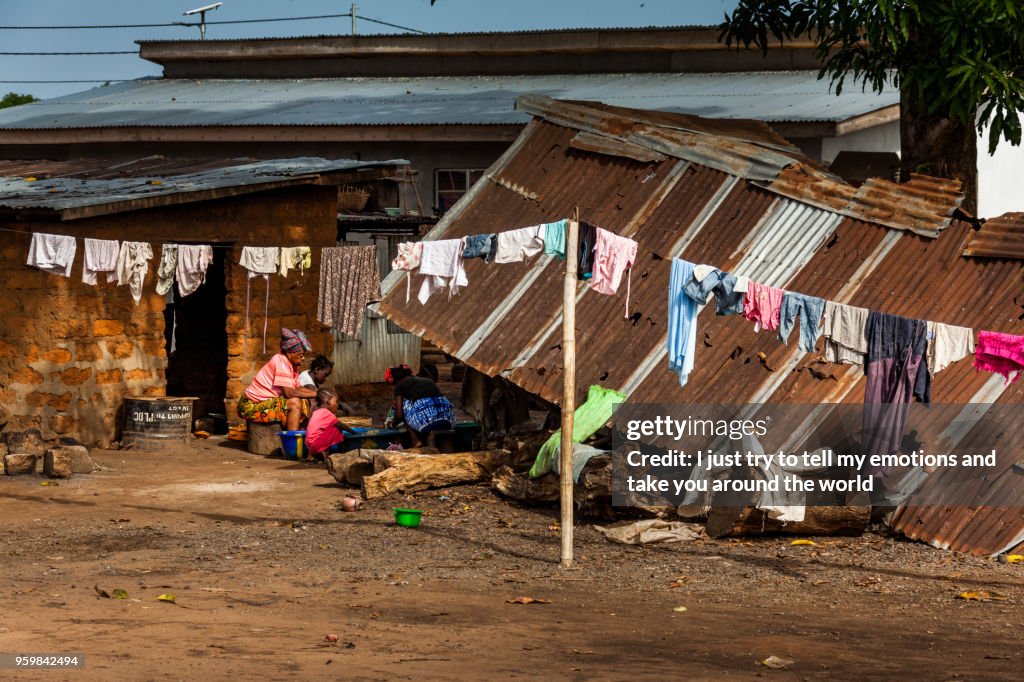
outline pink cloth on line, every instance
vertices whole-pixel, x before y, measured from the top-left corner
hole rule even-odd
[[[306,445],[310,452],[314,454],[324,452],[334,445],[343,442],[344,435],[338,423],[338,419],[332,411],[326,408],[319,408],[312,413],[306,428]]]
[[[782,299],[785,292],[781,289],[776,288],[750,281],[745,295],[743,313],[746,319],[755,322],[755,332],[763,328],[769,331],[778,330],[780,323]]]
[[[1015,382],[1019,379],[1024,368],[1024,336],[1013,335],[1004,333],[987,331],[980,331],[975,351],[974,367],[980,370],[984,370],[999,374],[1005,377],[1007,383]]]
[[[294,388],[299,388],[298,377],[292,364],[284,354],[278,353],[271,358],[255,376],[250,386],[246,389],[245,394],[252,402],[261,402],[283,395],[283,387]]]
[[[638,249],[637,241],[617,235],[601,228],[596,228],[595,249],[591,283],[591,288],[600,293],[608,295],[616,294],[624,272],[630,271],[635,262]],[[631,282],[631,275],[627,275],[626,317],[628,317]]]

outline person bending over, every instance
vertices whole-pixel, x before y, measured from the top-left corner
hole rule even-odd
[[[431,432],[452,429],[454,422],[452,407],[435,382],[431,378],[413,376],[411,369],[407,366],[402,365],[388,369],[385,380],[394,384],[394,417],[395,423],[405,422],[413,447],[419,447]]]
[[[310,410],[305,398],[315,398],[317,391],[300,386],[298,379],[298,369],[302,364],[305,354],[312,349],[303,331],[283,328],[281,332],[280,352],[272,357],[256,375],[238,403],[237,414],[243,419],[250,422],[263,423],[281,422],[288,431],[297,430]]]
[[[306,431],[306,445],[311,455],[324,455],[339,451],[338,445],[344,441],[344,433],[356,433],[344,424],[337,416],[339,397],[335,391],[330,389],[320,389],[317,393],[317,403],[318,407],[311,415]]]
[[[323,355],[317,355],[311,363],[310,369],[299,374],[299,382],[302,387],[318,389],[322,386],[333,371],[334,363]]]

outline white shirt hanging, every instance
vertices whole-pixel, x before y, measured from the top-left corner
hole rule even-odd
[[[54,274],[69,277],[77,248],[76,238],[70,236],[39,233],[34,233],[32,237],[26,264]]]

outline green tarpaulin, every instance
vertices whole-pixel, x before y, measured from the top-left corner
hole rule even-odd
[[[588,391],[587,400],[574,411],[573,442],[579,443],[587,439],[611,419],[615,404],[626,402],[626,395],[594,384]],[[556,453],[559,449],[562,431],[558,430],[541,446],[534,464],[530,471],[530,477],[536,478],[552,470],[552,463]]]

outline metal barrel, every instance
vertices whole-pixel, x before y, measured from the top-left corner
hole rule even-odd
[[[129,397],[124,400],[124,425],[121,444],[123,448],[148,449],[156,449],[162,446],[188,440],[191,431],[194,397]]]

